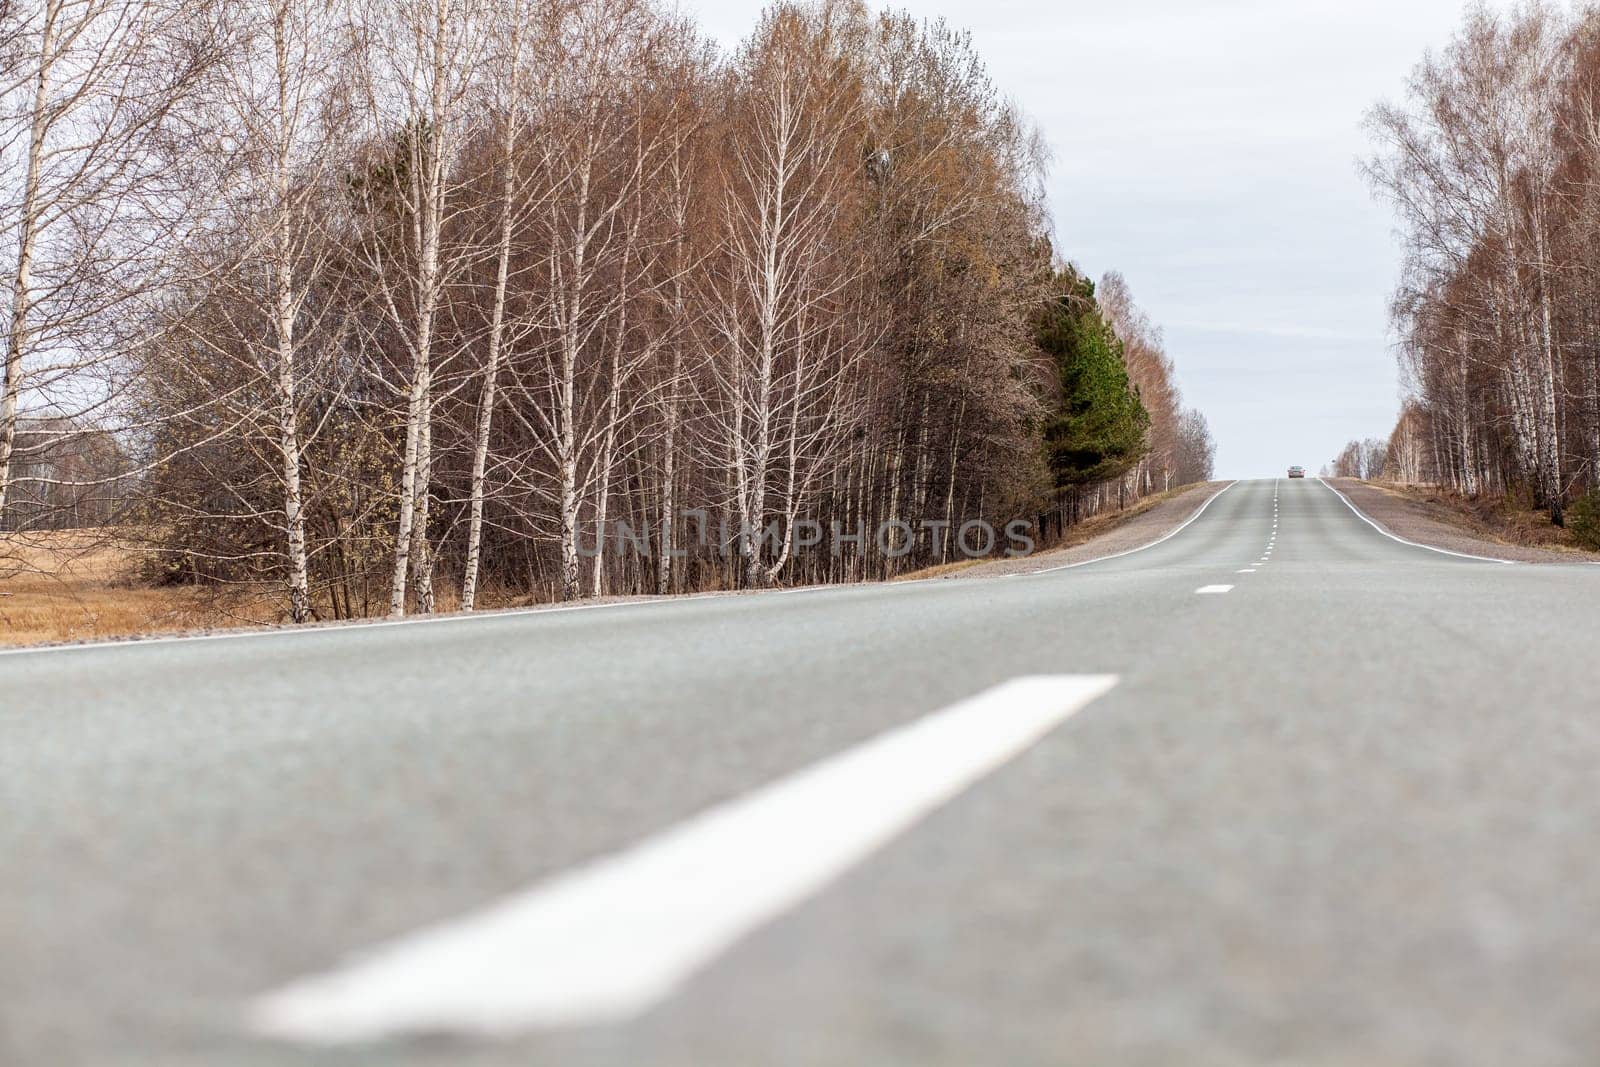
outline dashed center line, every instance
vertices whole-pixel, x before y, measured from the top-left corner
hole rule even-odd
[[[1196,590],[1197,595],[1216,595],[1225,594],[1231,591],[1235,587],[1232,585],[1207,585]]]

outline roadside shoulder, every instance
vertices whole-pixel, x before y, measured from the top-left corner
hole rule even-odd
[[[1520,544],[1499,537],[1477,525],[1469,514],[1445,500],[1423,498],[1400,488],[1349,478],[1329,478],[1327,484],[1345,494],[1348,500],[1368,518],[1396,537],[1452,552],[1492,557],[1518,563],[1541,564],[1600,563],[1600,554],[1569,547],[1545,547]]]
[[[1190,485],[1120,512],[1096,517],[1078,529],[1079,540],[1029,557],[985,562],[935,577],[977,579],[1036,573],[1071,566],[1142,549],[1168,536],[1191,519],[1213,498],[1233,483],[1226,480]]]

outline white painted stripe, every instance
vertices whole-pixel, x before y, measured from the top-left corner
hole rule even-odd
[[[495,1035],[542,1027],[599,1024],[626,1019],[652,1008],[742,937],[805,900],[937,808],[1020,753],[1117,683],[1114,676],[1048,676],[1017,679],[892,731],[698,816],[619,854],[604,858],[459,919],[425,929],[369,952],[345,969],[303,979],[256,1001],[247,1013],[250,1027],[262,1035],[311,1044],[346,1044],[406,1033],[437,1032]]]
[[[1241,574],[1251,574],[1256,573],[1255,569],[1251,568],[1246,568],[1235,572]]]
[[[1516,561],[1462,553],[1412,541],[1399,537],[1391,533],[1360,511],[1346,495],[1319,477],[1319,482],[1333,493],[1359,518],[1387,538],[1402,544],[1446,555],[1477,561],[1498,563],[1508,565],[1516,565]]]
[[[1049,574],[1125,557],[1157,546],[1176,536],[1201,517],[1213,502],[1239,482],[1233,481],[1212,495],[1183,523],[1162,537],[1142,546],[1122,552],[1033,572],[1026,572],[1031,576]]]
[[[1232,585],[1209,585],[1197,589],[1196,593],[1200,595],[1216,595],[1225,594],[1231,591],[1235,587]]]

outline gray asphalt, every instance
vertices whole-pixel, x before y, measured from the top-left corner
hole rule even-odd
[[[1316,480],[1238,483],[1176,537],[1135,555],[1039,576],[653,603],[580,611],[0,656],[0,1063],[6,1064],[1180,1064],[1594,1064],[1600,1044],[1600,652],[1596,645],[1600,568],[1505,566],[1447,557],[1387,540]],[[806,903],[741,942],[663,1006],[632,1024],[482,1043],[439,1039],[315,1053],[245,1037],[238,1016],[249,998],[427,923],[463,913],[1021,673],[1118,673],[1117,689]],[[1276,488],[1282,517],[1271,563],[1245,575],[1269,539]]]

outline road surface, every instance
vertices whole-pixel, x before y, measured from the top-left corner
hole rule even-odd
[[[1592,1064],[1600,1042],[1600,723],[1599,568],[1511,566],[1444,555],[1388,539],[1318,480],[1235,483],[1171,539],[1130,555],[1040,575],[678,601],[449,621],[0,655],[0,1064],[459,1064]]]

